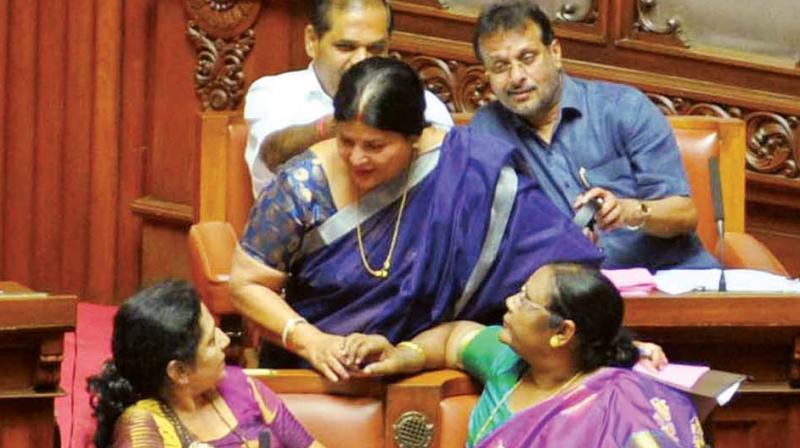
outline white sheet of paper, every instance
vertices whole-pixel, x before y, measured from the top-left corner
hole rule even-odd
[[[717,396],[717,403],[722,406],[728,403],[735,393],[739,388],[741,384],[741,380],[731,385],[725,390]]]
[[[788,278],[762,271],[743,269],[725,269],[727,291],[734,292],[791,292],[800,293],[800,280]],[[680,294],[692,291],[718,291],[720,269],[702,269],[698,270],[686,269],[674,269],[670,270],[656,271],[655,278],[658,290],[671,294]]]

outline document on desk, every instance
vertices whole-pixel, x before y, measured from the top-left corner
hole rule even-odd
[[[671,363],[659,372],[654,372],[644,367],[639,363],[634,366],[633,370],[641,374],[649,376],[657,381],[690,394],[701,418],[705,418],[717,405],[722,406],[728,403],[733,396],[738,390],[743,381],[748,378],[744,375],[735,373],[713,370],[707,367]]]
[[[656,271],[655,278],[657,289],[668,294],[680,294],[695,291],[718,291],[721,269],[674,269],[670,270]],[[728,292],[779,292],[800,293],[800,280],[787,278],[767,272],[747,269],[725,269],[725,276]]]
[[[672,363],[668,364],[662,369],[657,372],[654,372],[645,367],[640,362],[633,366],[634,371],[651,376],[663,382],[668,384],[682,387],[690,390],[704,374],[711,369],[706,366],[698,366]]]

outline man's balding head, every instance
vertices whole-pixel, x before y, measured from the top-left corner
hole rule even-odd
[[[310,11],[311,24],[318,37],[321,37],[330,30],[332,26],[331,21],[332,18],[330,14],[331,10],[345,10],[353,8],[360,8],[377,5],[385,8],[387,13],[387,32],[391,34],[393,24],[391,8],[385,0],[312,0]]]

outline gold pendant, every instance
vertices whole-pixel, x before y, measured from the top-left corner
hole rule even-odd
[[[388,273],[385,269],[381,269],[371,272],[371,273],[374,277],[381,278],[381,279],[386,278],[388,277]]]

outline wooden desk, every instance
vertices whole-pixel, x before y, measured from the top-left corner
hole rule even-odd
[[[782,294],[694,293],[687,295],[672,296],[657,294],[641,298],[626,298],[626,325],[641,337],[661,344],[672,361],[707,364],[717,369],[749,374],[750,381],[728,406],[718,409],[712,417],[715,447],[800,447],[800,295]]]
[[[53,447],[55,427],[53,398],[65,394],[59,387],[61,362],[63,358],[63,333],[75,330],[77,306],[77,298],[71,295],[48,295],[34,292],[24,286],[11,282],[0,282],[0,364],[0,443],[1,447]]]

